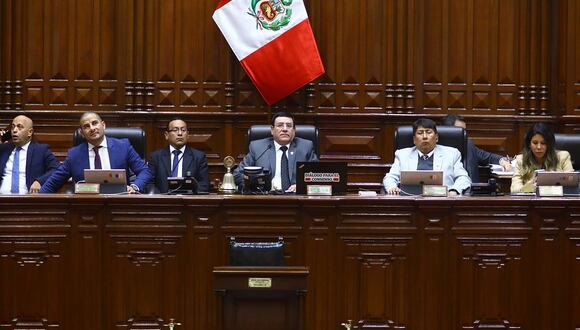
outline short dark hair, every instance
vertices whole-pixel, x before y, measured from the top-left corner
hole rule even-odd
[[[458,121],[465,122],[465,120],[463,116],[454,114],[447,114],[442,120],[442,125],[445,126],[455,126],[455,122]]]
[[[431,129],[437,134],[437,129],[436,124],[433,120],[426,118],[418,118],[413,124],[413,134],[414,136],[416,132],[419,127],[421,127]]]
[[[294,118],[292,114],[288,112],[282,111],[274,114],[272,118],[271,125],[273,127],[275,123],[275,120],[279,117],[286,117],[291,118],[293,123],[295,124]]]
[[[185,120],[180,117],[172,117],[167,123],[167,125],[165,129],[167,131],[169,131],[169,124],[174,121],[179,120],[180,120],[186,123],[187,126],[187,122],[185,122]]]

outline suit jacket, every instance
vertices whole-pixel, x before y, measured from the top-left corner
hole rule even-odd
[[[440,145],[436,145],[433,156],[433,170],[443,170],[443,184],[450,188],[462,193],[471,186],[471,181],[461,161],[461,153],[455,148]],[[419,152],[416,147],[398,149],[395,153],[395,160],[391,168],[390,172],[386,174],[383,180],[383,184],[385,189],[398,186],[400,182],[400,170],[417,170]]]
[[[31,141],[27,150],[26,171],[26,185],[29,190],[34,181],[38,181],[42,186],[50,175],[59,167],[60,163],[55,157],[47,144],[41,144]],[[0,144],[0,185],[3,178],[3,176],[7,161],[15,147],[13,143]]]
[[[528,180],[524,182],[523,180],[524,172],[522,163],[523,161],[523,155],[519,154],[516,158],[516,168],[514,174],[512,178],[511,189],[511,193],[528,193],[535,192],[534,177],[532,174]],[[573,172],[574,170],[571,161],[571,157],[568,151],[557,151],[557,159],[558,157],[557,167],[555,171],[568,172]]]
[[[182,173],[185,177],[186,172],[191,172],[191,174],[197,181],[198,183],[197,192],[209,192],[209,181],[207,160],[205,153],[190,147],[186,145],[182,160]],[[155,187],[160,192],[165,194],[168,190],[168,186],[167,177],[171,177],[171,159],[172,157],[169,146],[153,152],[150,157],[150,163],[149,161],[150,170],[154,178]]]
[[[275,175],[276,163],[276,150],[273,138],[268,138],[252,141],[249,146],[249,151],[234,172],[235,181],[239,187],[243,187],[243,171],[246,166],[259,166],[266,169],[270,169],[272,179]],[[287,153],[291,185],[296,183],[296,161],[318,161],[318,157],[315,152],[313,143],[309,140],[295,137],[290,144]]]
[[[144,160],[140,158],[127,139],[119,139],[107,137],[107,145],[110,163],[112,169],[125,169],[128,174],[130,168],[136,175],[135,183],[141,191],[144,191],[147,183],[151,181],[152,177],[148,167]],[[88,143],[84,142],[69,149],[66,159],[52,175],[48,179],[42,187],[40,193],[54,193],[64,185],[69,178],[72,178],[75,183],[84,179],[84,170],[90,168],[89,162]]]
[[[471,139],[468,139],[467,150],[467,156],[466,169],[473,183],[474,182],[479,182],[479,166],[486,166],[492,164],[498,164],[502,156],[492,153],[486,151],[479,148],[475,145]]]

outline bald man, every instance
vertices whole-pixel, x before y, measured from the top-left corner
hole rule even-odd
[[[0,185],[0,193],[5,194],[14,194],[37,193],[48,178],[58,167],[60,163],[55,157],[48,146],[49,145],[36,143],[32,138],[34,132],[32,120],[24,115],[19,115],[13,119],[10,129],[11,137],[10,143],[0,144],[0,173],[2,173]]]
[[[105,136],[105,130],[106,126],[99,114],[92,112],[85,112],[79,121],[81,133],[87,141],[69,149],[67,156],[63,163],[47,180],[40,190],[40,193],[55,193],[72,177],[74,184],[84,179],[84,169],[125,169],[128,174],[130,169],[136,175],[136,179],[134,183],[127,186],[127,193],[138,193],[144,189],[148,182],[152,179],[150,171],[146,163],[138,154],[127,139],[118,139]]]

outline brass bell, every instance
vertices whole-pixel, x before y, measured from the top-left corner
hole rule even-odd
[[[232,167],[235,165],[235,159],[231,156],[226,156],[223,161],[226,172],[223,177],[222,183],[219,188],[219,192],[227,194],[232,194],[238,191],[234,176],[231,172]]]

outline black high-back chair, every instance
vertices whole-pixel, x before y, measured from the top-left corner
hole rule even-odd
[[[576,134],[555,134],[555,148],[559,150],[565,150],[569,152],[571,156],[572,165],[576,171],[580,170],[580,135]]]
[[[313,142],[316,154],[320,157],[319,148],[319,132],[315,125],[296,125],[296,137],[298,137],[309,140]],[[248,130],[248,144],[252,141],[261,139],[266,138],[271,136],[271,125],[252,125]]]
[[[456,148],[461,152],[462,160],[465,168],[467,159],[467,136],[466,132],[463,128],[451,126],[438,126],[437,129],[439,137],[438,144],[439,144]],[[413,138],[413,129],[411,125],[406,125],[404,126],[399,126],[395,133],[394,150],[410,147],[414,147]]]
[[[142,128],[128,127],[107,127],[105,131],[105,135],[109,137],[118,138],[127,138],[135,150],[140,156],[141,158],[145,159],[146,147],[146,142],[145,133]],[[73,147],[86,141],[80,132],[80,128],[77,128],[73,134]]]

